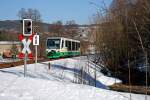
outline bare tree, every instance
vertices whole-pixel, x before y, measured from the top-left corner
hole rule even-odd
[[[21,8],[18,13],[17,16],[21,19],[23,19],[27,16],[26,11],[24,8]]]
[[[26,19],[24,18],[28,19],[27,18],[31,19],[36,22],[40,22],[41,20],[41,16],[40,12],[36,9],[34,9],[30,8],[26,10],[25,8],[21,8],[18,12],[18,14],[17,14],[20,19]]]
[[[51,32],[52,36],[63,36],[63,29],[64,31],[63,23],[61,21],[57,21],[55,22],[49,26],[49,32]]]
[[[78,32],[78,26],[75,21],[76,20],[69,20],[71,21],[67,21],[65,25],[65,33],[68,37],[73,38],[75,37],[73,36],[76,36]]]
[[[128,77],[128,73],[123,72],[123,70],[127,72],[128,72],[128,60],[130,61],[130,65],[131,69],[137,73],[140,73],[140,70],[137,68],[141,65],[138,64],[145,64],[146,59],[145,58],[145,51],[146,53],[148,58],[148,62],[149,62],[150,54],[150,44],[149,46],[150,40],[150,28],[149,30],[150,22],[150,12],[149,8],[150,2],[149,0],[113,0],[112,4],[111,4],[110,8],[101,8],[98,12],[94,17],[95,26],[95,30],[94,34],[96,38],[95,39],[96,51],[99,52],[103,62],[102,63],[112,71],[116,72],[116,74],[119,78],[121,76],[124,81],[128,83],[129,80],[125,77]],[[135,83],[144,84],[143,81],[138,81],[139,79],[144,81],[145,77],[141,77],[140,74],[136,74],[136,75],[132,72],[131,74],[132,84],[137,84]],[[143,48],[144,48],[144,52],[143,52]],[[134,78],[137,77],[139,78]]]

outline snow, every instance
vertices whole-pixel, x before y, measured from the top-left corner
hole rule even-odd
[[[23,66],[20,66],[12,68],[1,69],[0,72],[0,100],[129,100],[129,93],[123,93],[109,90],[106,86],[113,84],[115,80],[119,82],[121,81],[113,78],[105,76],[101,73],[97,71],[97,77],[98,77],[97,81],[100,85],[96,87],[90,86],[89,85],[77,84],[73,83],[76,79],[74,76],[74,72],[72,71],[78,72],[78,69],[83,68],[87,65],[87,60],[78,57],[73,59],[71,58],[59,60],[51,61],[51,68],[52,69],[48,70],[48,65],[47,65],[49,62],[38,63],[36,66],[33,64],[28,65],[27,69],[27,75],[25,78],[24,75]],[[144,100],[144,95],[135,94],[131,94],[132,98],[132,100]],[[91,67],[90,69],[91,73],[88,73],[92,80],[93,75],[92,74],[93,69]],[[147,100],[150,100],[150,96],[149,95]]]
[[[86,58],[87,57],[83,57],[79,58],[77,57],[73,59],[67,59],[56,61],[58,60],[51,62],[52,65],[56,67],[57,66],[66,66],[68,68],[79,69],[77,70],[81,69],[82,66],[85,70],[85,67],[90,66],[89,69],[89,73],[92,78],[94,78],[95,75],[94,74],[95,69],[92,67],[94,67],[96,66],[90,63],[89,64]],[[97,80],[103,84],[107,86],[113,85],[116,81],[116,83],[121,83],[121,80],[116,79],[111,77],[106,76],[97,69],[97,73],[96,71],[97,76]],[[69,76],[71,75],[67,75],[67,77]],[[65,74],[67,74],[66,72]],[[72,77],[74,77],[73,75]]]

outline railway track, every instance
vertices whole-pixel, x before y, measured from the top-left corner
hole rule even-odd
[[[6,68],[15,67],[21,65],[25,64],[24,63],[24,61],[23,60],[19,60],[21,61],[9,62],[0,63],[0,69]],[[34,60],[31,60],[27,61],[28,64],[30,64],[34,63]]]
[[[14,67],[22,65],[24,65],[24,60],[19,60],[21,61],[8,62],[0,63],[0,69],[7,68]],[[66,59],[64,58],[50,59],[45,58],[47,59],[43,58],[43,59],[39,59],[38,62],[39,63],[40,63],[48,61],[53,61],[55,60]],[[35,63],[35,60],[29,60],[28,59],[27,64],[31,64]]]

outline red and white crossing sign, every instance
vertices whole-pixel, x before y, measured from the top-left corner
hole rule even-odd
[[[28,54],[28,58],[31,59],[33,59],[33,55],[31,51],[30,47],[29,47],[33,39],[33,33],[28,39],[27,41],[26,38],[24,38],[23,34],[20,34],[19,36],[19,40],[22,42],[24,47],[23,48],[23,49],[19,55],[20,60],[21,59],[24,59],[25,55],[26,52]]]

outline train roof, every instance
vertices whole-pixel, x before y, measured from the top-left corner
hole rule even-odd
[[[63,39],[71,41],[79,42],[81,41],[73,39],[62,37],[49,37],[46,39],[59,39],[63,38]]]

